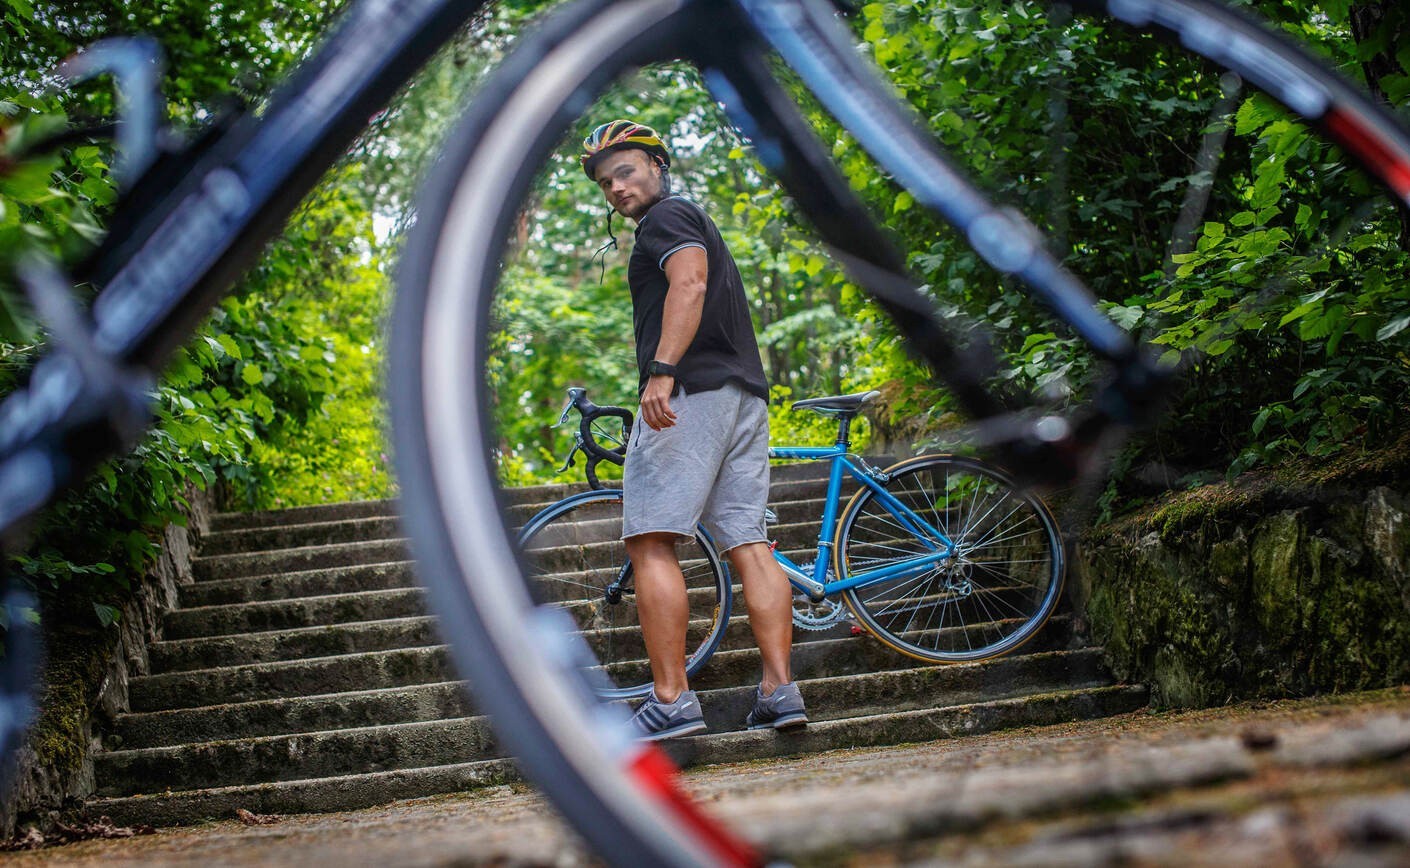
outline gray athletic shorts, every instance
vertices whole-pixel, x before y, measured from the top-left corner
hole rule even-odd
[[[764,518],[769,487],[767,402],[730,382],[720,389],[686,395],[683,389],[669,401],[676,418],[675,426],[654,432],[638,417],[627,452],[624,474],[624,506],[623,539],[647,533],[664,532],[691,537],[700,522],[709,530],[720,552],[750,543],[767,541]]]

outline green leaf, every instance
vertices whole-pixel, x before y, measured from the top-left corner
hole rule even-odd
[[[252,362],[245,364],[241,373],[241,379],[247,384],[252,385],[256,385],[262,382],[264,375],[258,366]]]
[[[1266,406],[1256,415],[1251,427],[1252,433],[1256,435],[1260,434],[1264,428],[1272,412],[1272,408]]]
[[[93,609],[103,627],[110,627],[119,621],[121,617],[121,611],[113,606],[99,603],[93,603]]]
[[[1320,301],[1311,301],[1299,305],[1282,317],[1278,323],[1279,327],[1285,326],[1290,323],[1306,315],[1320,306]]]
[[[1113,305],[1105,310],[1106,314],[1116,323],[1127,330],[1133,329],[1143,316],[1143,308],[1137,305],[1127,306]]]
[[[1385,342],[1410,326],[1410,315],[1406,315],[1392,320],[1382,327],[1376,332],[1376,340]]]
[[[237,360],[242,360],[243,356],[239,344],[233,337],[228,334],[222,334],[217,337],[218,343],[228,356]]]

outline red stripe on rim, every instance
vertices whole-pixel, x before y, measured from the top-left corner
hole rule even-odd
[[[751,844],[737,836],[718,820],[705,813],[677,784],[678,769],[669,757],[654,744],[640,744],[640,749],[628,764],[629,773],[646,790],[669,807],[697,837],[713,859],[722,865],[737,866],[759,866],[765,864],[760,854]]]
[[[1339,107],[1333,107],[1323,119],[1323,123],[1339,142],[1363,161],[1406,205],[1410,207],[1410,157],[1396,154],[1388,141],[1363,119]]]

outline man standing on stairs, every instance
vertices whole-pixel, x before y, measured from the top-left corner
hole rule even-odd
[[[612,210],[637,224],[628,270],[639,373],[640,408],[625,464],[623,540],[634,567],[637,604],[655,688],[631,719],[636,736],[652,740],[700,732],[706,727],[695,692],[689,689],[684,666],[688,611],[686,590],[675,546],[704,522],[741,580],[764,667],[747,727],[787,729],[807,724],[803,701],[791,674],[792,590],[769,550],[764,519],[769,486],[767,388],[740,274],[713,221],[693,202],[670,193],[670,155],[656,131],[627,119],[599,125],[583,142],[582,168],[601,190]]]

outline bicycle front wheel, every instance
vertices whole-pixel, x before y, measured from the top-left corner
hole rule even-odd
[[[836,573],[842,581],[952,548],[950,556],[919,571],[902,572],[897,578],[881,579],[844,591],[844,601],[862,624],[885,644],[906,655],[926,661],[948,663],[984,660],[1013,651],[1032,637],[1046,621],[1059,599],[1064,577],[1064,552],[1057,524],[1040,498],[1020,491],[1006,474],[977,460],[952,456],[922,456],[891,467],[884,489],[904,510],[864,486],[853,498],[845,511],[835,547]],[[940,534],[920,532],[913,518],[918,518]]]
[[[560,607],[539,605],[532,594],[498,486],[494,456],[497,445],[482,377],[493,350],[491,301],[509,232],[536,173],[592,93],[635,64],[659,59],[682,34],[698,26],[678,0],[580,0],[557,12],[527,38],[483,87],[455,131],[417,206],[417,223],[401,261],[392,339],[391,392],[403,515],[421,578],[461,673],[469,679],[480,706],[490,714],[503,745],[597,852],[620,864],[699,865],[760,863],[759,854],[700,810],[674,780],[674,766],[657,747],[630,739],[625,712],[600,702],[583,670],[593,666],[592,650]]]
[[[653,686],[638,617],[632,567],[622,541],[622,493],[618,490],[600,490],[576,495],[545,508],[526,523],[517,537],[531,592],[540,603],[566,610],[598,660],[598,693],[611,699],[644,696]],[[700,530],[692,539],[682,541],[677,548],[689,604],[686,669],[688,677],[702,668],[722,641],[732,601],[730,578],[709,538]]]

